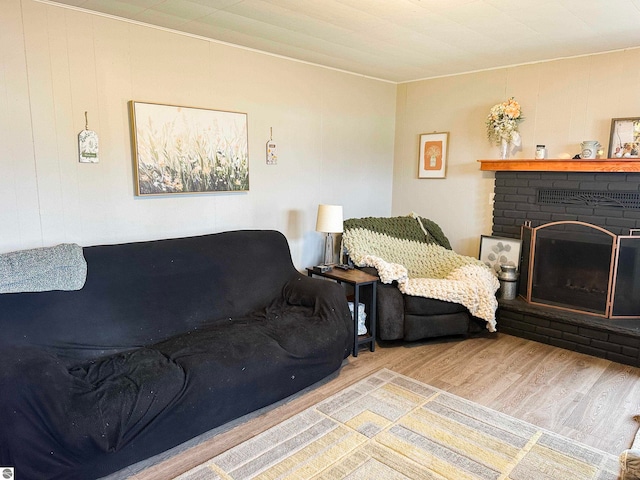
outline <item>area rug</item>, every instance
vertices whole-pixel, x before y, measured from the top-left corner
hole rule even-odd
[[[383,369],[348,388],[180,476],[179,480],[252,479],[439,479],[463,480],[480,479],[547,480],[619,479],[619,464],[616,456],[585,445],[388,370]]]

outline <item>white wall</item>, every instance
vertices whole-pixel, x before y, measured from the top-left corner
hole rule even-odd
[[[343,204],[346,217],[391,214],[391,201],[396,85],[300,63],[147,26],[29,0],[1,0],[0,11],[0,252],[70,242],[89,245],[173,237],[245,228],[276,229],[288,235],[295,264],[300,268],[319,262],[322,256],[323,235],[314,231],[317,203]],[[249,193],[135,197],[127,103],[131,100],[246,112],[249,124],[250,188]],[[89,128],[98,132],[100,139],[100,164],[81,164],[77,160],[77,135],[85,126],[84,111],[88,112]],[[265,165],[265,148],[270,126],[278,143],[279,163],[275,166]]]
[[[468,255],[477,256],[480,234],[491,234],[492,216],[491,195],[493,191],[494,173],[480,171],[477,159],[499,158],[498,148],[486,139],[485,120],[491,106],[513,96],[521,103],[525,120],[519,125],[524,146],[511,158],[534,158],[535,144],[546,144],[549,158],[569,158],[580,152],[580,141],[595,139],[608,147],[611,118],[640,116],[640,69],[633,67],[640,64],[640,49],[568,59],[402,84],[398,86],[392,214],[399,215],[414,211],[438,222],[450,239],[455,250]],[[417,166],[419,133],[449,131],[449,160],[446,179],[417,179]]]

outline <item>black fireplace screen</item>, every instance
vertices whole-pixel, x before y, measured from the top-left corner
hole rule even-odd
[[[522,255],[519,293],[529,302],[607,317],[634,317],[640,315],[640,236],[617,236],[601,227],[581,222],[566,221],[550,223],[534,228],[528,225],[522,226]]]
[[[640,315],[640,244],[639,237],[627,236],[629,237],[619,237],[618,246],[618,256],[616,264],[615,282],[613,294],[612,316],[627,317]]]

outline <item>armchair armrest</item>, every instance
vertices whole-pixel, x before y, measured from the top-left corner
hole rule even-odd
[[[394,340],[403,339],[404,335],[404,301],[403,296],[395,283],[391,284],[386,284],[379,282],[377,286],[377,300],[376,304],[377,312],[377,329],[378,337],[383,340]],[[372,267],[358,267],[367,273],[378,276],[377,270]],[[369,302],[368,291],[362,295]]]

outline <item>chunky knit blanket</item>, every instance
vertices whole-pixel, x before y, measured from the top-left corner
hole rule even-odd
[[[494,332],[496,327],[495,313],[498,305],[495,294],[500,285],[494,273],[477,259],[453,252],[446,237],[435,223],[411,213],[405,217],[348,219],[344,222],[343,247],[356,265],[376,268],[381,281],[387,285],[395,281],[401,292],[408,295],[419,296],[457,303],[466,307],[471,314],[486,321],[488,330]]]

